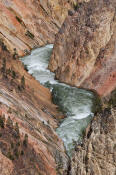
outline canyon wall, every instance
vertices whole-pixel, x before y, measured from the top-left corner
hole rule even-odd
[[[112,108],[105,108],[101,113],[96,115],[91,123],[86,130],[85,135],[85,139],[84,139],[82,144],[75,147],[75,150],[73,156],[71,160],[71,166],[70,175],[115,175],[116,173],[116,107]]]
[[[81,87],[95,90],[99,95],[103,96],[107,96],[116,86],[116,9],[116,2],[113,0],[104,1],[106,0],[92,0],[89,2],[84,2],[78,5],[77,11],[68,15],[71,15],[67,17],[61,28],[56,36],[56,38],[52,54],[49,65],[49,69],[56,73],[56,78],[63,82],[67,83],[73,86]]]
[[[113,92],[113,98],[114,106],[109,108],[105,108],[101,113],[96,115],[85,133],[85,137],[82,144],[75,147],[75,150],[69,167],[69,159],[66,154],[63,143],[56,134],[55,130],[63,116],[57,109],[57,106],[52,103],[51,94],[48,89],[42,86],[30,75],[25,70],[21,62],[17,59],[18,55],[22,56],[30,52],[31,49],[49,43],[53,43],[57,32],[55,44],[49,67],[53,71],[56,73],[56,78],[60,79],[60,81],[68,83],[72,85],[96,90],[100,95],[105,96],[111,92],[116,86],[116,74],[115,70],[116,66],[115,48],[116,36],[115,30],[116,26],[115,8],[116,4],[114,0],[92,0],[89,4],[89,0],[78,0],[80,4],[76,4],[76,0],[65,1],[58,0],[54,1],[28,0],[0,0],[0,171],[1,175],[61,175],[65,175],[69,174],[74,175],[88,175],[92,174],[99,175],[116,175],[116,121],[115,96]],[[68,10],[73,3],[78,12],[70,11],[68,16],[60,30],[59,29],[64,20],[67,15]]]
[[[64,145],[60,138],[56,135],[55,130],[59,124],[59,120],[64,116],[57,110],[57,106],[52,103],[51,94],[48,89],[42,86],[30,75],[26,71],[22,63],[18,60],[18,56],[22,56],[27,54],[34,48],[50,43],[54,43],[55,36],[62,24],[67,14],[73,3],[58,0],[54,1],[28,0],[0,0],[0,169],[1,175],[34,175],[38,174],[45,175],[67,174],[69,162],[69,160],[65,152]]]
[[[54,0],[56,1],[50,0],[43,0],[45,1],[37,0],[25,0],[27,1],[21,0],[0,0],[0,38],[11,52],[14,52],[14,48],[16,48],[19,55],[21,56],[28,53],[32,48],[38,47],[49,43],[53,43],[54,41],[55,35],[58,31],[64,21],[64,20],[67,15],[68,9],[72,8],[71,7],[71,3],[66,0]]]
[[[65,151],[63,143],[57,135],[55,131],[59,124],[59,120],[63,117],[62,113],[58,112],[57,106],[53,104],[51,98],[51,94],[49,90],[41,85],[32,76],[27,73],[22,64],[17,58],[16,60],[16,55],[11,55],[3,43],[0,43],[0,174],[3,175],[39,175],[37,174],[46,175],[67,174],[68,167],[69,161]]]

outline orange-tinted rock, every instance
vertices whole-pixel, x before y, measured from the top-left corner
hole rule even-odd
[[[93,121],[91,123],[90,127],[86,136],[84,139],[83,144],[79,146],[76,146],[75,151],[71,160],[71,168],[70,175],[88,175],[92,174],[97,175],[115,175],[116,173],[116,109],[105,108],[102,112],[101,114],[95,116]]]
[[[54,41],[55,35],[58,31],[66,16],[67,16],[67,12],[71,7],[70,3],[65,0],[63,1],[58,0],[54,1],[49,1],[45,0],[43,1],[37,0],[39,1],[33,0],[35,1],[27,0],[29,1],[19,0],[7,0],[0,0],[0,39],[1,37],[9,50],[13,52],[13,49],[16,48],[19,55],[23,55],[29,52],[32,48],[44,45],[48,43],[53,43]]]
[[[68,16],[57,35],[53,51],[49,65],[49,69],[56,73],[56,78],[63,82],[67,83],[73,86],[82,87],[84,88],[96,90],[101,96],[105,96],[109,94],[116,86],[116,70],[115,72],[116,64],[116,56],[115,52],[116,48],[115,46],[116,38],[115,30],[116,32],[116,17],[115,12],[116,2],[113,0],[108,1],[102,0],[91,0],[90,2],[81,4],[76,13],[72,16]]]
[[[87,88],[93,89],[97,91],[98,92],[100,96],[106,96],[110,94],[116,87],[116,43],[116,32],[112,37],[110,41],[104,49],[102,50],[101,51],[94,66],[94,68],[87,79],[82,83],[82,87]]]
[[[4,160],[2,164],[0,161],[0,166],[4,168],[7,164],[6,157],[10,157],[8,158],[14,160],[10,161],[8,168],[6,168],[1,175],[6,175],[4,172],[7,172],[7,170],[11,169],[8,175],[16,175],[14,174],[23,175],[21,174],[30,175],[34,175],[39,174],[46,175],[67,174],[68,166],[68,158],[65,152],[64,146],[62,141],[57,135],[55,131],[56,127],[58,127],[59,121],[62,115],[61,113],[57,111],[57,106],[52,103],[51,98],[51,94],[49,90],[41,85],[30,75],[25,71],[21,61],[13,58],[7,50],[6,52],[5,46],[1,43],[2,46],[0,54],[0,109],[2,116],[5,116],[6,122],[9,116],[12,121],[14,126],[17,121],[19,127],[20,135],[20,142],[15,138],[16,132],[12,128],[12,122],[9,128],[6,124],[4,128],[0,126],[0,151],[2,151]],[[23,142],[25,134],[29,135],[28,136],[28,145],[27,149],[23,146]],[[25,80],[23,87],[21,81],[23,75]],[[12,146],[12,142],[14,143],[13,145],[17,145],[16,149]],[[6,64],[4,63],[4,59],[6,59]],[[22,149],[24,153],[21,153]],[[4,165],[5,160],[6,164]],[[12,169],[12,173],[10,173]]]
[[[13,164],[11,160],[10,160],[0,152],[0,174],[3,175],[12,175],[13,168]]]

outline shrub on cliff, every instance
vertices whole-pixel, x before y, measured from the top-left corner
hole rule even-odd
[[[2,39],[0,39],[0,45],[4,51],[8,51],[6,45],[4,44]]]
[[[114,108],[116,105],[116,89],[111,93],[111,97],[109,101],[109,105],[112,105]]]
[[[8,115],[8,118],[6,122],[6,126],[9,128],[13,129],[13,123],[10,117]]]
[[[21,88],[25,89],[25,78],[26,77],[22,76],[21,81]]]
[[[13,58],[15,61],[18,57],[17,51],[15,47],[14,50]]]
[[[7,153],[7,157],[11,160],[14,160],[14,157],[10,151]]]
[[[34,39],[34,35],[29,31],[27,30],[25,34],[27,36],[31,38],[32,39]]]
[[[2,116],[0,116],[0,127],[3,128],[4,128],[4,120]]]
[[[20,91],[25,89],[25,77],[23,76],[22,75],[20,85],[18,85],[18,90]]]
[[[12,71],[12,78],[15,79],[16,77],[16,73],[13,69]]]
[[[6,72],[6,59],[4,57],[2,64],[1,72],[4,73]]]
[[[15,127],[14,125],[15,135],[16,138],[20,138],[20,135],[18,123],[16,121]]]
[[[26,148],[28,144],[28,135],[26,133],[24,139],[23,144]]]

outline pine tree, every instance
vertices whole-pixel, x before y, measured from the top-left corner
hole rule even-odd
[[[4,57],[1,70],[4,74],[6,70],[6,59]]]
[[[21,81],[21,86],[24,90],[25,86],[25,78],[26,77],[22,76]]]
[[[14,125],[14,129],[16,133],[16,138],[20,138],[20,135],[18,123],[16,121],[15,127]]]
[[[3,128],[4,128],[4,120],[2,116],[0,116],[0,127]]]
[[[9,128],[13,129],[13,123],[10,117],[8,115],[8,119],[6,121],[6,126]]]
[[[24,139],[23,144],[26,148],[28,144],[28,135],[26,133]]]

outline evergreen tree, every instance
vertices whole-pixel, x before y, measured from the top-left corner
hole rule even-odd
[[[18,57],[17,51],[15,47],[14,50],[13,59],[15,59],[15,61]]]
[[[21,81],[21,86],[24,90],[25,86],[25,78],[26,77],[22,76]]]
[[[1,115],[0,117],[0,127],[3,128],[4,128],[4,119]]]
[[[6,126],[9,128],[13,129],[13,123],[10,117],[8,115],[8,119],[6,121]]]
[[[4,57],[1,70],[4,74],[6,70],[6,59]]]
[[[26,133],[24,139],[23,144],[26,148],[28,144],[28,135]]]
[[[16,78],[16,74],[14,70],[12,70],[12,78],[15,79]]]
[[[16,121],[15,127],[14,125],[14,129],[16,133],[16,138],[20,138],[20,135],[18,123]]]

